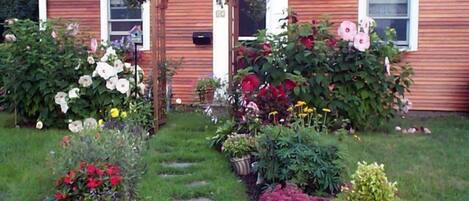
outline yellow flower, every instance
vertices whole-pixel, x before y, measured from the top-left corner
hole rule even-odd
[[[115,118],[119,117],[119,112],[120,114],[119,109],[115,108],[112,108],[110,111],[111,117],[114,118]]]
[[[103,119],[99,119],[98,124],[99,126],[103,126],[105,123]]]
[[[289,107],[287,110],[288,112],[292,112],[293,111],[293,107]]]
[[[269,116],[274,116],[278,114],[278,112],[276,111],[272,111],[274,112],[269,113]]]
[[[302,101],[298,101],[296,105],[294,106],[296,107],[300,107],[306,105],[306,102]]]
[[[121,112],[121,113],[120,117],[124,119],[127,118],[128,114],[127,116],[127,112]]]
[[[307,114],[303,113],[299,113],[301,114],[297,115],[301,118],[303,118],[307,117]]]
[[[361,141],[361,138],[359,136],[355,135],[353,136],[357,141]]]
[[[331,110],[327,108],[323,108],[322,110],[327,113],[330,113],[331,111]]]
[[[313,113],[314,112],[314,108],[312,108],[306,107],[304,110],[305,113]]]

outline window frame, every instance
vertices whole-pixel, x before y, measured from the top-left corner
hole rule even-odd
[[[402,51],[418,51],[418,47],[419,15],[419,0],[408,0],[408,17],[380,17],[375,19],[408,19],[407,28],[407,41],[403,43],[402,41],[397,41],[396,45],[400,46]],[[362,19],[367,16],[369,16],[369,0],[359,0],[359,6],[358,4],[359,9],[358,20]]]
[[[108,41],[110,38],[111,33],[115,34],[124,35],[128,34],[128,32],[122,31],[111,31],[111,22],[115,21],[122,22],[136,22],[134,21],[142,22],[143,36],[143,45],[139,47],[139,50],[144,51],[150,50],[150,12],[150,1],[146,1],[146,2],[142,4],[142,19],[124,19],[112,20],[110,13],[110,0],[100,0],[101,20],[101,40]]]

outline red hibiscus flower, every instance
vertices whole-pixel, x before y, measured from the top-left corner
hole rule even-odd
[[[87,173],[88,175],[92,175],[95,174],[97,169],[95,165],[91,164],[90,163],[87,167]]]
[[[96,170],[96,174],[100,176],[104,175],[104,171],[98,168]]]
[[[113,176],[110,178],[110,182],[112,186],[116,186],[120,184],[122,178],[119,176]]]
[[[74,182],[74,178],[76,174],[75,172],[71,171],[64,177],[63,182],[67,184],[72,184]]]
[[[63,200],[67,198],[67,195],[61,192],[56,192],[55,195],[56,200]]]
[[[331,47],[335,47],[337,43],[337,40],[335,38],[331,38],[326,41],[327,45]]]
[[[246,51],[246,47],[244,46],[240,46],[240,47],[236,49],[237,55],[240,56],[244,56]]]
[[[98,187],[102,184],[102,181],[98,180],[99,179],[89,178],[86,186],[90,189],[94,189]]]
[[[271,44],[265,43],[263,45],[262,43],[263,55],[265,56],[271,53],[272,52],[272,48]]]
[[[106,169],[107,174],[111,176],[120,174],[120,168],[117,166],[111,166],[109,167],[108,167],[107,171]]]
[[[284,81],[285,88],[288,90],[292,90],[297,86],[295,82],[289,79],[288,79]]]
[[[270,83],[268,86],[264,87],[259,91],[258,96],[271,96],[275,98],[279,98],[286,97],[286,94],[282,86],[281,85],[277,86],[272,86]]]
[[[259,79],[256,75],[252,74],[244,77],[241,83],[241,87],[244,94],[252,92],[258,88],[260,84],[260,80]]]
[[[310,49],[314,46],[314,38],[313,36],[309,36],[307,37],[302,37],[300,38],[300,42],[305,48]]]

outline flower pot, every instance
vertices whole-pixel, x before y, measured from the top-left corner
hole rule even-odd
[[[231,158],[230,160],[234,168],[236,173],[241,176],[245,176],[249,174],[250,174],[251,170],[250,165],[251,157],[250,155],[246,155],[246,156],[239,158]]]
[[[215,93],[214,89],[210,88],[203,91],[200,91],[199,94],[199,98],[201,103],[204,104],[212,104],[214,99],[214,91]]]

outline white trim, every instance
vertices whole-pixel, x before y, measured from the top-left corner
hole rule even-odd
[[[408,36],[409,44],[407,48],[402,48],[403,51],[416,51],[418,50],[419,34],[419,0],[409,0],[410,11],[409,15],[410,19],[409,30]],[[358,20],[362,19],[367,16],[368,4],[368,0],[359,0],[358,4],[359,8],[358,13]]]
[[[213,56],[213,76],[217,78],[221,79],[222,83],[227,83],[229,79],[229,43],[230,39],[229,26],[229,18],[228,13],[230,6],[222,5],[224,6],[217,5],[217,0],[212,0],[213,2],[213,50],[212,52]],[[227,87],[216,92],[219,96],[225,94]]]
[[[268,34],[279,34],[283,32],[282,26],[284,22],[280,21],[286,18],[288,14],[288,0],[267,0],[266,3],[266,29]]]
[[[142,17],[143,33],[144,41],[143,45],[140,49],[141,51],[145,51],[150,50],[151,37],[150,36],[151,31],[150,30],[150,10],[151,6],[149,1],[145,2],[147,3],[142,4]],[[100,0],[100,19],[101,41],[107,42],[109,39],[109,20],[108,22],[109,14],[109,0]]]
[[[47,20],[47,0],[39,0],[38,2],[39,18],[40,23],[46,22]],[[41,28],[42,28],[42,24],[41,23]]]

